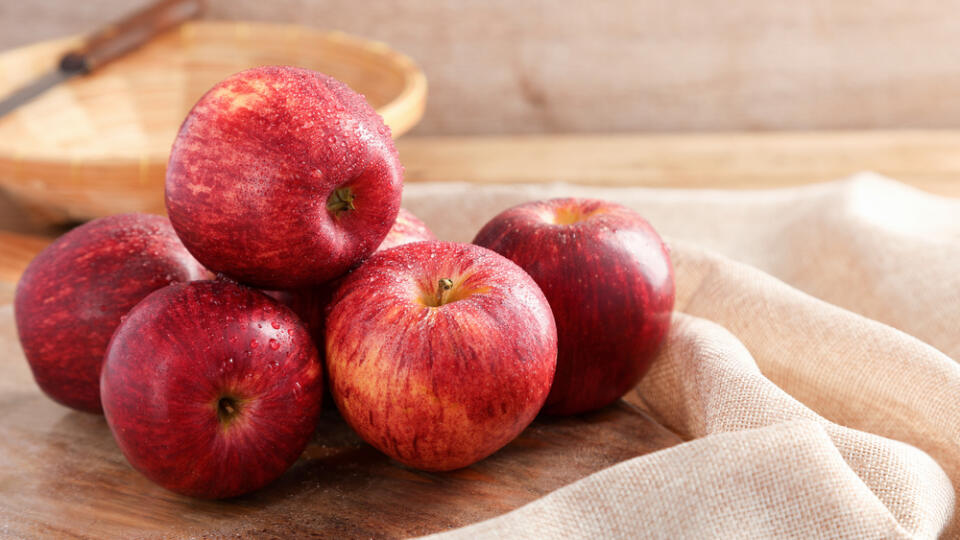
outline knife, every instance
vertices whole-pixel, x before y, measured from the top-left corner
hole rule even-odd
[[[109,62],[137,48],[162,32],[199,15],[203,6],[203,0],[160,0],[109,25],[86,38],[81,46],[64,54],[53,69],[10,94],[0,102],[0,118],[47,91],[58,84],[76,76],[88,74]]]

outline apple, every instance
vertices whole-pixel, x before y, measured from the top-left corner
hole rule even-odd
[[[150,293],[171,283],[209,278],[210,274],[184,248],[165,217],[145,214],[126,214],[101,218],[78,227],[63,235],[34,258],[19,280],[14,301],[15,320],[23,350],[38,385],[46,394],[61,404],[80,410],[97,413],[101,411],[99,385],[100,369],[108,341],[125,313]]]
[[[375,251],[375,253],[401,245],[414,242],[436,240],[436,237],[426,224],[410,211],[401,207],[395,221],[384,239]]]
[[[306,326],[318,349],[322,349],[324,341],[324,333],[325,321],[330,301],[340,282],[339,278],[328,283],[307,289],[289,290],[263,290],[264,293],[287,306],[299,317]],[[320,350],[321,358],[324,351]]]
[[[174,492],[201,498],[226,498],[254,491],[280,476],[298,458],[313,435],[320,410],[323,377],[318,354],[306,327],[290,309],[256,290],[228,281],[200,281],[171,285],[151,294],[131,310],[110,341],[101,376],[101,396],[105,417],[122,452],[131,465],[153,481]]]
[[[400,204],[402,169],[388,128],[364,98],[333,78],[302,68],[267,66],[243,71],[218,83],[200,99],[187,116],[174,143],[167,169],[165,203],[172,225],[189,251],[204,265],[235,280],[268,289],[289,289],[315,286],[339,276],[378,247],[395,220]]]
[[[556,328],[546,299],[532,279],[515,264],[489,250],[468,244],[440,242],[415,242],[377,253],[346,278],[335,294],[327,321],[326,354],[331,392],[342,416],[363,439],[397,461],[421,470],[442,471],[465,467],[497,451],[517,436],[536,416],[548,394],[556,364]]]
[[[549,301],[556,320],[559,344],[558,366],[552,388],[544,409],[547,413],[565,415],[597,409],[613,402],[633,388],[648,370],[669,328],[675,293],[673,271],[668,249],[652,226],[638,214],[620,205],[599,200],[583,199],[557,199],[519,205],[496,215],[477,235],[473,243],[489,248],[514,261],[534,278]]]

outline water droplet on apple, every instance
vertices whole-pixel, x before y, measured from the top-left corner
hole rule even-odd
[[[281,328],[281,324],[277,321],[273,321],[272,320],[271,325],[274,329],[279,329]]]
[[[221,364],[220,369],[221,375],[231,370],[234,364],[234,359],[232,357],[225,359]]]
[[[295,398],[299,398],[302,392],[302,387],[300,383],[299,382],[295,382],[293,386],[292,393]]]
[[[275,339],[271,338],[268,343],[269,343],[269,345],[272,350],[276,350],[280,348],[280,343]]]
[[[272,369],[277,369],[279,366],[280,365],[278,361],[275,360],[270,362],[269,361],[268,366]]]
[[[255,339],[252,339],[250,343],[250,348],[254,349],[258,347],[259,346],[259,342]]]

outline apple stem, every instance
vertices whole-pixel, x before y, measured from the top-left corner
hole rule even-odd
[[[447,293],[453,286],[453,281],[448,278],[443,278],[439,280],[438,285],[437,297],[436,298],[438,307],[445,304]]]
[[[354,202],[355,196],[349,187],[343,187],[335,189],[335,190],[328,200],[327,209],[337,215],[344,211],[352,210],[356,209]]]

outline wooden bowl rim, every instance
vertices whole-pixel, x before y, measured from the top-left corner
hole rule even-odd
[[[268,32],[275,33],[297,33],[370,55],[377,55],[387,60],[403,78],[402,90],[388,102],[376,110],[389,123],[394,138],[398,137],[411,129],[421,118],[425,107],[427,82],[425,74],[412,58],[398,51],[381,41],[365,38],[335,30],[320,30],[299,24],[240,21],[199,20],[187,22],[174,32],[200,33],[205,29],[232,29],[238,33]],[[5,162],[17,169],[37,165],[56,168],[67,167],[73,169],[81,165],[98,167],[127,166],[133,163],[150,163],[161,161],[165,163],[167,155],[157,156],[149,149],[143,149],[138,157],[124,156],[79,157],[66,154],[52,159],[49,153],[32,154],[20,148],[10,148],[0,138],[0,163]],[[0,56],[27,54],[30,50],[51,47],[67,49],[81,41],[82,36],[69,36],[37,42],[0,52]],[[0,178],[0,184],[8,184],[12,179]],[[409,109],[413,114],[402,114]]]

